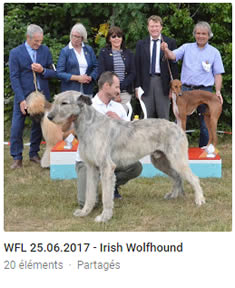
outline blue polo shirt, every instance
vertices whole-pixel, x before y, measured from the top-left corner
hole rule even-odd
[[[181,75],[181,82],[184,84],[198,86],[202,85],[205,86],[213,86],[215,81],[214,82],[214,77],[216,74],[220,74],[224,73],[224,68],[221,56],[219,51],[215,48],[207,43],[203,48],[199,48],[196,42],[194,43],[187,43],[172,51],[176,57],[176,61],[183,59]]]

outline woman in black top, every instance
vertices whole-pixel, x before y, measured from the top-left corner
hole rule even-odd
[[[121,93],[120,95],[122,104],[124,104],[124,107],[127,111],[127,108],[125,104],[131,100],[131,94],[133,91],[134,80],[136,74],[135,69],[134,54],[130,50],[125,48],[125,41],[124,36],[122,30],[118,27],[114,26],[109,29],[106,39],[106,47],[101,49],[98,60],[98,73],[99,77],[104,71],[110,71],[114,72],[118,75],[120,82],[120,87]]]

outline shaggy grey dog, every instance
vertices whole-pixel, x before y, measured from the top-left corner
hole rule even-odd
[[[183,194],[183,179],[187,180],[192,186],[195,192],[195,201],[197,205],[202,205],[205,201],[198,177],[193,174],[189,166],[188,159],[188,142],[184,131],[174,123],[163,119],[146,119],[132,122],[128,122],[120,120],[112,119],[98,112],[91,105],[91,100],[75,91],[67,91],[56,95],[52,110],[48,115],[48,118],[55,123],[61,123],[69,117],[74,117],[75,130],[79,140],[79,149],[81,157],[85,162],[87,166],[87,181],[86,202],[82,210],[78,209],[74,212],[74,216],[86,216],[91,212],[95,204],[96,196],[96,191],[99,179],[101,177],[103,209],[102,214],[96,217],[96,222],[104,222],[108,220],[112,217],[115,178],[114,171],[116,167],[124,167],[137,161],[147,155],[151,155],[151,160],[154,166],[168,175],[173,181],[173,187],[171,192],[166,194],[165,198],[175,198]]]

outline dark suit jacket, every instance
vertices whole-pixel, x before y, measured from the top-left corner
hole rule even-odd
[[[23,101],[31,92],[35,91],[35,88],[33,80],[33,73],[31,67],[32,61],[30,56],[24,44],[22,44],[14,48],[10,52],[9,63],[11,84],[15,95],[15,100],[14,98],[15,103],[19,103]],[[36,73],[40,85],[40,89],[49,101],[50,95],[49,87],[48,78],[56,77],[56,73],[51,66],[53,62],[51,53],[48,47],[42,44],[37,51],[37,63],[41,64],[45,70],[45,73],[41,74],[42,73]]]
[[[61,92],[65,91],[70,90],[80,91],[80,83],[76,81],[71,81],[70,79],[72,75],[80,75],[80,69],[79,65],[74,49],[70,49],[68,45],[62,49],[57,63],[57,74],[58,78],[62,80],[61,85]],[[83,89],[85,94],[93,94],[93,89],[95,81],[97,78],[97,60],[94,52],[91,46],[85,44],[83,48],[86,60],[88,65],[86,73],[87,75],[92,77],[92,81],[88,84],[83,84]]]
[[[150,81],[150,35],[146,38],[138,41],[136,47],[135,61],[136,63],[136,80],[135,87],[141,86],[145,93],[145,95],[148,94],[149,85]],[[165,60],[163,51],[161,49],[160,56],[160,62],[161,76],[164,94],[168,95],[169,91],[170,74],[168,68],[167,61]],[[176,41],[166,36],[162,35],[163,39],[167,43],[170,50],[176,49]],[[169,60],[170,65],[173,76],[174,79],[178,77],[178,70],[177,63],[173,62]]]
[[[122,57],[125,67],[125,78],[121,84],[120,83],[120,87],[121,91],[126,90],[130,93],[134,92],[133,91],[134,85],[134,81],[136,74],[135,64],[134,55],[129,49],[124,49],[122,53],[121,52]],[[114,71],[113,60],[112,50],[108,48],[102,48],[100,52],[98,59],[98,75],[100,76],[103,72],[108,71]]]

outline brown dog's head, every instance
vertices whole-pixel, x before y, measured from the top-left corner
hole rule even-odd
[[[182,94],[182,89],[181,91],[182,85],[182,84],[180,80],[176,79],[175,79],[170,82],[170,86],[171,92],[175,93],[177,96],[181,96]]]

